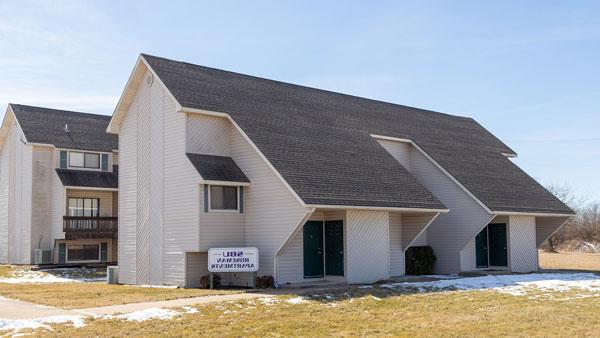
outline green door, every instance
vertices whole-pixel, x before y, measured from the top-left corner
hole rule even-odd
[[[488,227],[489,244],[489,248],[490,266],[507,266],[507,243],[506,224],[489,224]]]
[[[304,225],[303,234],[304,278],[316,278],[323,277],[324,273],[323,268],[323,222],[319,221],[309,221]]]
[[[476,237],[476,267],[481,268],[488,267],[488,235],[487,237],[488,229],[487,225]]]
[[[344,276],[344,263],[343,240],[343,221],[325,221],[325,261],[326,275]]]

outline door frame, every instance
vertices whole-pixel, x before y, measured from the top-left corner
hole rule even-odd
[[[303,268],[303,280],[322,280],[326,279],[345,278],[346,276],[346,225],[344,219],[326,219],[317,220],[313,219],[305,222],[303,226],[303,232],[304,234],[304,226],[309,222],[318,222],[322,223],[322,242],[323,252],[322,257],[323,263],[323,272],[322,276],[306,277],[304,273],[304,263],[302,264]],[[326,258],[327,254],[326,239],[326,228],[325,223],[331,221],[338,221],[342,223],[342,249],[343,253],[342,262],[342,275],[327,275],[327,267]],[[304,235],[303,235],[302,256],[304,262]]]
[[[509,244],[509,229],[508,224],[503,222],[502,223],[489,223],[476,235],[475,240],[475,248],[476,250],[475,255],[476,267],[475,265],[476,270],[502,269],[509,269],[510,262],[509,257],[510,248],[508,242]],[[495,265],[491,265],[491,260],[490,239],[489,226],[492,225],[505,225],[506,253],[506,257],[507,265],[499,266]],[[476,240],[477,236],[480,232],[486,230],[487,260],[487,266],[477,266],[477,244]]]
[[[509,238],[508,227],[507,223],[491,223],[486,226],[488,230],[488,267],[492,268],[501,269],[508,269],[509,267]],[[490,247],[490,237],[489,226],[492,225],[500,225],[504,226],[504,231],[505,245],[506,265],[492,265],[491,262],[491,251],[492,251]]]
[[[345,276],[344,258],[345,258],[344,228],[344,224],[343,220],[325,220],[323,228],[324,228],[323,242],[324,246],[324,270],[325,276],[332,276],[341,277]],[[340,264],[341,274],[328,274],[328,266],[327,262],[328,252],[327,244],[328,240],[327,233],[327,227],[328,223],[339,223],[341,226],[341,238],[337,238],[341,241],[341,260]]]
[[[303,279],[319,279],[325,277],[325,263],[324,256],[325,258],[324,237],[323,239],[324,233],[324,222],[318,221],[313,221],[309,220],[303,225],[302,248],[302,258],[303,265],[302,263],[303,273]],[[321,241],[320,245],[321,250],[320,257],[321,262],[320,267],[320,273],[315,275],[307,275],[307,264],[306,257],[307,253],[306,246],[306,235],[307,237],[306,226],[310,223],[320,223]],[[315,245],[318,247],[318,241]],[[316,233],[318,234],[318,230]]]

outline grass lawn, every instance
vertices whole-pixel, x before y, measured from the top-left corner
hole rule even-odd
[[[83,308],[101,306],[176,299],[219,294],[236,293],[242,292],[235,290],[178,289],[164,288],[152,288],[118,285],[111,285],[101,282],[95,283],[58,283],[36,284],[8,284],[0,283],[0,295],[9,298],[16,299],[67,309]]]
[[[417,336],[421,337],[510,336],[600,336],[600,299],[597,294],[581,299],[581,292],[560,293],[560,297],[548,299],[548,292],[518,296],[492,291],[453,291],[422,293],[400,293],[376,287],[371,289],[356,289],[349,293],[328,294],[323,293],[303,299],[284,296],[271,300],[265,299],[223,304],[199,306],[196,314],[184,314],[169,320],[151,320],[143,322],[135,322],[113,319],[99,319],[88,321],[86,327],[78,328],[62,325],[55,326],[52,332],[37,332],[42,336],[88,337],[92,336],[113,337],[146,337],[171,336],[196,337],[200,335],[209,337],[270,336],[318,337],[323,336]]]
[[[142,302],[167,300],[212,295],[244,292],[240,290],[179,289],[173,288],[155,288],[119,285],[109,285],[104,282],[87,282],[33,283],[13,284],[0,282],[0,296],[51,306],[68,309],[82,308]],[[30,270],[30,266],[18,266],[0,265],[0,278],[6,278],[12,280],[17,280],[25,275],[31,274],[42,279],[46,277],[64,277],[63,272],[74,278],[86,277],[93,277],[98,272],[101,276],[103,271],[71,269],[67,271],[53,270],[51,275],[42,271],[35,272]],[[92,274],[89,276],[84,274]]]
[[[564,269],[583,270],[600,271],[600,254],[576,253],[569,252],[551,253],[539,251],[539,263],[541,268],[546,269]]]
[[[10,277],[12,273],[14,270],[12,266],[8,265],[0,265],[0,278],[6,277]]]

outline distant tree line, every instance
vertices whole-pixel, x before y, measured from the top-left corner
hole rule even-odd
[[[578,195],[570,185],[551,185],[546,187],[555,195],[575,211],[577,214],[573,217],[558,231],[548,239],[542,248],[548,251],[556,251],[560,250],[567,251],[571,251],[576,250],[594,252],[600,252],[600,204],[596,201],[590,201],[587,197]]]

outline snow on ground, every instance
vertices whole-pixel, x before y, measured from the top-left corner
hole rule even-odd
[[[287,299],[287,302],[291,304],[297,304],[306,303],[307,301],[307,299],[303,297],[299,296],[300,297],[296,297],[289,299]]]
[[[180,315],[180,313],[176,311],[168,309],[155,308],[151,308],[145,310],[137,311],[121,315],[115,316],[115,318],[122,319],[129,321],[144,321],[152,319],[158,319],[167,320],[171,319]]]
[[[51,330],[50,324],[62,324],[69,323],[74,326],[79,328],[85,326],[85,322],[83,316],[52,316],[54,317],[49,317],[34,319],[22,319],[16,320],[4,319],[0,319],[0,331],[9,331],[13,333],[13,334],[25,329],[42,329]]]
[[[448,279],[426,282],[412,282],[383,284],[378,287],[394,289],[416,289],[420,292],[430,291],[437,289],[462,290],[479,290],[490,289],[501,292],[516,295],[523,295],[527,294],[527,290],[535,289],[547,292],[564,292],[574,289],[600,294],[600,276],[592,273],[532,273],[534,274],[492,275],[477,277]]]
[[[40,270],[17,270],[13,272],[11,277],[6,277],[0,278],[0,283],[17,284],[42,283],[57,283],[80,282],[88,282],[105,281],[106,279],[102,275],[102,273],[95,269],[75,268],[66,268],[64,269]]]

